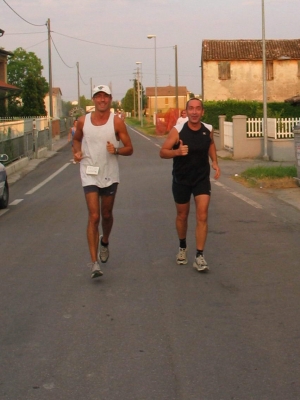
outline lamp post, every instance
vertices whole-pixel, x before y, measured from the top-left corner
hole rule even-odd
[[[140,114],[141,126],[143,126],[143,87],[142,83],[143,77],[143,65],[141,61],[137,61],[136,64],[139,68],[139,64],[141,67],[141,80],[139,81],[140,85],[140,104],[139,108],[140,110]]]
[[[147,35],[147,38],[150,39],[154,38],[154,43],[155,61],[155,103],[154,120],[154,125],[156,125],[157,106],[157,75],[156,58],[156,35],[152,35]]]
[[[267,148],[268,140],[267,118],[267,97],[266,76],[266,55],[265,34],[265,21],[264,4],[264,0],[262,0],[262,43],[263,65],[263,125],[264,147],[264,152],[263,159],[265,160],[269,160]]]

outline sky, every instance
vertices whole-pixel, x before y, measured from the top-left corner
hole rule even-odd
[[[300,39],[299,13],[300,0],[240,0],[24,0],[0,0],[0,26],[5,32],[0,39],[0,47],[12,52],[20,46],[28,52],[34,52],[44,67],[43,74],[49,82],[48,36],[46,22],[50,19],[51,37],[52,86],[61,88],[63,101],[76,101],[79,94],[91,98],[91,87],[101,84],[111,85],[113,100],[121,100],[132,86],[139,65],[143,87],[155,87],[155,53],[156,63],[157,86],[175,86],[175,45],[177,49],[178,85],[187,87],[189,91],[195,94],[201,94],[201,53],[202,41],[206,39],[224,40],[229,39],[262,39],[262,5],[264,3],[265,39]],[[156,39],[148,39],[146,35],[155,35]]]

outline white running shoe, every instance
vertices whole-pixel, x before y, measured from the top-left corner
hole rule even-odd
[[[209,270],[207,263],[204,258],[203,255],[199,255],[197,258],[196,256],[193,265],[193,266],[196,270],[197,269],[198,272],[205,272]]]
[[[91,277],[91,278],[95,278],[99,277],[103,275],[103,272],[101,271],[99,263],[97,261],[93,263],[92,264],[91,272],[92,270]]]
[[[187,252],[187,248],[179,248],[179,251],[176,257],[176,261],[178,265],[186,265],[188,263]]]
[[[103,236],[102,234],[99,238],[98,251],[98,260],[102,262],[102,263],[106,263],[109,257],[109,250],[108,246],[102,246],[101,241],[101,240]]]

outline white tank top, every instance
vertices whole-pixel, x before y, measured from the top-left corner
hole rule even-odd
[[[91,121],[91,112],[85,116],[83,128],[83,136],[81,149],[82,151],[83,157],[80,163],[80,171],[82,186],[95,185],[101,188],[107,187],[115,183],[119,183],[119,175],[118,156],[108,152],[106,148],[107,140],[117,148],[119,147],[119,143],[116,137],[114,126],[114,114],[110,113],[109,119],[105,125],[99,126],[93,125]],[[97,175],[87,175],[86,170],[88,166],[92,166],[99,167],[99,171]]]

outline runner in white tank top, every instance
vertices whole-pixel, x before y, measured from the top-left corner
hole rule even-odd
[[[113,223],[113,207],[119,181],[119,176],[118,155],[127,156],[131,155],[133,151],[133,147],[124,122],[121,118],[114,116],[110,111],[112,99],[110,88],[105,85],[97,85],[93,91],[93,100],[95,107],[95,111],[85,116],[79,117],[73,142],[75,161],[80,162],[80,173],[89,215],[88,219],[87,236],[91,260],[91,277],[95,278],[103,275],[99,262],[106,263],[109,256],[109,237]],[[102,235],[99,235],[99,225],[101,219]],[[124,146],[119,147],[120,141]]]
[[[83,136],[81,150],[83,154],[83,158],[80,163],[80,173],[82,182],[82,186],[95,185],[101,188],[107,187],[115,183],[119,183],[119,174],[118,157],[114,154],[109,153],[106,148],[106,145],[109,140],[117,150],[119,147],[119,142],[116,137],[114,126],[114,114],[111,112],[109,118],[105,125],[97,126],[93,125],[91,121],[91,114],[86,115],[83,128]],[[99,171],[97,175],[88,175],[86,172],[88,166],[94,166],[99,167]]]

